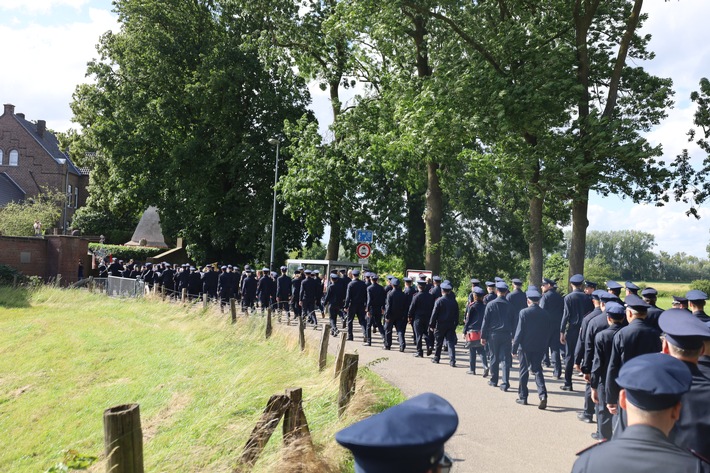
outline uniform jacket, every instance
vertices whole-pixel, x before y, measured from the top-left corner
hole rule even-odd
[[[481,331],[481,338],[488,339],[493,335],[504,335],[512,338],[513,316],[510,305],[504,297],[498,297],[486,305]],[[549,326],[548,331],[549,334]]]
[[[382,315],[386,300],[387,294],[386,290],[378,284],[373,283],[366,289],[367,297],[366,308],[369,313],[374,316],[378,316]]]
[[[546,353],[549,346],[549,336],[550,316],[547,311],[539,307],[539,304],[533,304],[520,312],[517,327],[513,341],[512,352],[516,353],[519,347],[526,353]]]
[[[345,308],[359,310],[365,307],[367,296],[366,292],[367,288],[366,284],[361,279],[353,279],[348,285],[346,295]]]
[[[594,307],[589,296],[582,291],[575,288],[571,293],[567,294],[563,300],[563,315],[560,326],[560,333],[565,333],[569,330],[580,327],[584,316],[594,310]]]
[[[393,288],[387,295],[386,299],[385,314],[385,320],[393,322],[396,322],[406,317],[408,308],[406,304],[407,297],[400,288]]]
[[[413,297],[408,312],[408,317],[416,321],[425,321],[428,323],[431,317],[434,306],[434,296],[426,291],[418,291]]]
[[[482,301],[475,301],[467,307],[464,324],[464,334],[470,331],[480,331],[483,321],[484,314],[486,306],[484,305]]]
[[[602,312],[599,307],[595,307],[592,311],[585,315],[580,326],[579,337],[577,343],[575,347],[574,358],[574,364],[581,366],[584,357],[585,343],[585,339],[588,326],[591,320]]]
[[[429,326],[436,328],[439,332],[444,332],[448,330],[453,330],[458,324],[458,319],[459,315],[458,310],[458,304],[454,298],[446,297],[440,297],[435,301],[430,320]]]
[[[593,359],[590,371],[591,379],[590,383],[592,388],[597,389],[600,383],[606,385],[606,375],[611,355],[613,341],[616,334],[622,328],[621,324],[614,324],[609,326],[605,329],[596,334],[594,341]]]
[[[292,281],[290,277],[284,274],[283,274],[277,278],[276,283],[276,297],[281,301],[286,301],[289,299],[291,292],[291,287]]]
[[[684,449],[694,451],[704,458],[710,458],[710,379],[700,370],[697,364],[685,362],[692,374],[693,379],[690,391],[682,395],[680,418],[671,432],[670,437],[675,444]]]

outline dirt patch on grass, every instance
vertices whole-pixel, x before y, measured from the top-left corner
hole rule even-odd
[[[144,439],[147,441],[151,440],[157,433],[159,428],[169,425],[173,422],[176,415],[186,407],[191,402],[192,398],[190,395],[183,393],[174,393],[172,397],[166,406],[148,420],[143,427],[143,431]]]

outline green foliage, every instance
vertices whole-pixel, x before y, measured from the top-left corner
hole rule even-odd
[[[558,253],[552,253],[545,261],[543,273],[544,277],[557,281],[558,285],[561,290],[565,290],[567,286],[566,279],[567,281],[567,273],[568,261],[563,256]]]
[[[655,237],[649,233],[633,230],[623,230],[619,231],[591,231],[587,233],[587,242],[585,250],[585,257],[608,265],[611,270],[606,276],[614,275],[624,280],[644,279],[655,276],[657,261],[657,257],[652,251],[655,244]],[[588,271],[585,265],[585,276]]]
[[[43,231],[57,223],[61,217],[64,203],[66,200],[65,194],[61,191],[51,190],[47,188],[43,188],[41,193],[33,198],[29,198],[21,202],[10,202],[4,207],[0,209],[0,235],[11,236],[34,236],[33,224],[37,219],[41,222],[43,227]]]
[[[79,229],[83,235],[104,235],[108,244],[121,244],[129,241],[139,220],[139,214],[129,214],[117,215],[107,210],[100,210],[89,206],[85,206],[77,210],[72,219],[72,228]]]
[[[702,279],[700,280],[695,280],[690,283],[690,287],[693,289],[700,290],[706,293],[706,294],[710,294],[710,280],[706,279]]]
[[[127,261],[131,259],[142,262],[148,260],[146,259],[166,251],[164,249],[134,246],[111,245],[96,243],[89,243],[89,251],[94,252],[98,251],[102,254],[111,255],[115,258],[121,259]]]
[[[90,455],[81,454],[75,450],[71,449],[64,452],[64,461],[53,466],[46,470],[45,473],[57,473],[66,472],[70,470],[85,470],[97,461],[98,457]]]
[[[21,283],[24,277],[21,273],[14,268],[4,264],[0,264],[0,285],[11,285],[16,277],[19,284]]]
[[[613,268],[601,255],[597,255],[590,259],[585,259],[585,264],[584,275],[586,280],[596,282],[601,287],[605,281],[615,279],[619,275]]]

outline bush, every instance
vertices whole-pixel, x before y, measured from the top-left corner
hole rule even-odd
[[[24,277],[20,272],[13,268],[9,266],[0,264],[0,285],[12,285],[15,280],[16,275],[18,284],[23,281]]]
[[[10,202],[4,208],[0,209],[0,234],[8,236],[34,236],[34,231],[33,225],[37,219],[42,223],[43,231],[58,223],[62,215],[62,210],[65,197],[63,193],[43,188],[42,193],[33,198],[29,198],[22,202]]]
[[[147,247],[124,246],[118,245],[111,245],[96,243],[89,243],[89,249],[93,254],[98,250],[103,253],[125,261],[132,259],[136,261],[145,261],[147,258],[152,257],[165,251],[164,249]]]
[[[700,290],[706,293],[706,294],[710,294],[710,280],[705,279],[701,279],[699,280],[695,280],[690,283],[690,285],[691,289],[695,289]]]

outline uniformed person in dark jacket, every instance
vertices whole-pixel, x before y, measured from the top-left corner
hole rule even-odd
[[[221,266],[221,272],[218,278],[218,291],[220,299],[220,307],[222,307],[227,304],[228,304],[233,295],[232,290],[234,284],[231,271],[230,273],[227,266]]]
[[[345,329],[347,324],[347,317],[344,309],[345,305],[345,299],[349,282],[352,280],[348,277],[346,269],[343,268],[339,270],[339,277],[337,282],[341,285],[342,300],[340,304],[341,310],[341,315],[342,329]]]
[[[528,302],[528,307],[519,312],[519,319],[513,341],[512,352],[519,357],[519,383],[517,403],[527,405],[528,401],[528,389],[527,385],[530,372],[534,374],[539,400],[538,409],[545,409],[547,405],[547,393],[542,366],[542,360],[549,345],[548,341],[550,321],[550,314],[539,306],[541,295],[536,287],[529,287],[525,294]]]
[[[256,299],[257,287],[257,281],[254,276],[252,269],[247,269],[245,272],[246,276],[244,277],[241,289],[242,297],[242,310],[246,313],[250,308],[253,314],[254,311],[254,304]]]
[[[647,314],[646,321],[651,324],[658,329],[658,319],[663,310],[656,305],[657,301],[657,295],[658,293],[656,289],[652,287],[646,287],[641,291],[641,295],[645,302],[651,307],[647,310]]]
[[[257,283],[257,293],[260,304],[262,316],[270,305],[272,293],[275,292],[275,285],[270,276],[270,272],[268,268],[262,268],[262,274]]]
[[[487,293],[485,297],[484,295],[483,303],[486,304],[496,299],[498,296],[496,295],[495,282],[491,281],[486,281],[485,284]]]
[[[606,399],[608,411],[617,417],[614,425],[618,425],[623,429],[624,424],[623,417],[618,411],[619,386],[616,381],[622,366],[630,360],[640,355],[650,353],[657,353],[661,351],[661,345],[660,332],[645,321],[646,313],[649,306],[639,297],[634,295],[628,295],[625,299],[626,307],[626,315],[629,325],[620,330],[615,336],[612,347],[612,352],[607,373]]]
[[[681,309],[671,309],[663,312],[659,320],[659,325],[663,333],[662,351],[686,364],[692,375],[692,384],[689,392],[685,393],[681,400],[682,407],[678,421],[670,435],[671,441],[683,449],[690,450],[705,458],[710,458],[710,379],[699,369],[698,362],[704,351],[705,343],[710,341],[710,328],[704,323]]]
[[[509,378],[512,361],[512,337],[513,315],[509,302],[504,298],[507,291],[507,284],[499,281],[496,285],[497,298],[486,305],[482,327],[482,344],[489,345],[491,357],[490,365],[491,379],[488,384],[492,386],[498,386],[499,376],[499,367],[503,361],[501,390],[506,391],[510,388]]]
[[[443,282],[440,286],[443,295],[435,301],[431,316],[429,323],[429,330],[434,333],[435,343],[434,357],[432,359],[432,363],[439,363],[444,340],[447,343],[450,362],[450,366],[455,367],[456,363],[455,352],[455,346],[457,342],[455,329],[458,324],[458,320],[459,314],[457,301],[452,297],[447,297],[452,290],[451,284],[447,282]]]
[[[434,305],[434,298],[427,290],[427,283],[425,279],[419,279],[417,282],[418,291],[413,297],[408,312],[408,318],[414,329],[416,350],[415,357],[423,357],[423,341],[426,346],[427,356],[431,355],[433,348],[433,342],[429,334],[429,323]]]
[[[192,266],[191,265],[190,270],[188,292],[191,299],[195,299],[201,297],[202,287],[202,281],[201,274],[196,267]]]
[[[667,355],[657,353],[641,355],[629,361],[620,371],[617,382],[621,389],[619,402],[628,414],[628,428],[617,438],[612,441],[599,443],[581,452],[572,469],[572,473],[630,473],[663,472],[686,473],[707,472],[710,465],[670,442],[668,436],[681,411],[681,398],[691,389],[692,375],[684,363]]]
[[[640,288],[631,281],[626,281],[624,286],[626,291],[626,295],[631,295],[629,294],[637,295]]]
[[[208,295],[211,299],[216,299],[217,295],[218,279],[218,274],[214,271],[213,271],[211,265],[206,265],[204,271],[201,276],[202,280],[202,292]]]
[[[304,271],[306,278],[301,282],[300,291],[299,303],[303,311],[306,321],[312,325],[314,329],[317,327],[318,323],[315,313],[319,289],[317,280],[313,276],[312,270],[306,269]]]
[[[698,290],[692,290],[687,293],[685,297],[688,301],[688,307],[692,314],[698,318],[702,322],[710,322],[710,318],[704,311],[704,307],[706,303],[707,298],[707,294],[705,292]]]
[[[441,287],[440,287],[442,280],[440,276],[436,275],[432,277],[433,284],[433,288],[432,286],[429,292],[434,296],[434,300],[436,301],[442,294]]]
[[[588,295],[585,287],[585,293],[589,296],[594,308],[591,312],[585,315],[580,326],[579,338],[575,348],[574,357],[575,368],[583,373],[586,382],[585,390],[584,409],[577,414],[578,419],[592,423],[595,410],[595,405],[591,398],[590,375],[590,371],[583,363],[587,333],[587,329],[590,322],[602,313],[600,296],[605,291],[597,290]]]
[[[574,355],[579,336],[580,329],[583,318],[594,309],[592,302],[582,289],[584,278],[582,274],[574,274],[569,280],[572,291],[563,298],[563,316],[560,325],[560,343],[565,345],[564,370],[564,383],[561,389],[567,391],[572,391],[572,377],[574,369]]]
[[[364,282],[359,279],[360,270],[353,268],[352,273],[353,277],[352,281],[348,284],[344,306],[347,314],[347,320],[348,340],[353,340],[353,321],[356,316],[363,331],[363,340],[367,339],[366,329],[367,327],[365,316],[365,309],[367,297],[367,288]]]
[[[337,336],[339,332],[337,326],[337,319],[341,312],[342,308],[342,302],[344,299],[344,294],[342,285],[338,281],[339,277],[337,273],[330,273],[330,283],[323,298],[323,302],[327,309],[330,321],[330,334],[333,336]]]
[[[551,363],[553,367],[553,376],[560,380],[562,374],[561,353],[562,347],[559,330],[564,312],[564,302],[562,297],[557,292],[557,288],[554,281],[547,278],[543,278],[541,288],[543,293],[540,302],[540,307],[544,309],[550,314],[552,323],[549,342],[549,348],[550,352],[547,366]],[[546,359],[548,358],[546,353]]]
[[[605,311],[602,316],[607,324],[607,328],[598,332],[595,337],[594,342],[593,358],[590,373],[590,384],[592,400],[594,404],[597,417],[597,431],[591,434],[595,440],[610,440],[612,435],[612,416],[606,405],[606,377],[612,350],[613,340],[618,331],[622,329],[625,315],[625,307],[615,302],[610,302],[605,305]]]
[[[606,281],[607,291],[613,294],[618,298],[620,298],[621,292],[622,287],[618,282],[609,280],[611,281]]]
[[[292,285],[291,297],[290,304],[294,314],[295,319],[299,322],[301,322],[302,313],[302,309],[300,305],[300,293],[301,285],[305,277],[304,271],[302,267],[298,267],[294,274],[291,285]],[[287,324],[290,324],[290,319],[287,319]]]
[[[407,297],[401,289],[399,279],[393,277],[390,282],[392,289],[387,295],[384,315],[385,347],[389,350],[392,344],[392,331],[396,329],[400,353],[404,351],[406,347],[406,342],[405,338],[408,308],[407,303]]]
[[[381,335],[385,349],[389,349],[382,321],[386,299],[386,294],[385,290],[379,283],[379,277],[376,273],[371,273],[370,278],[372,282],[366,289],[367,296],[366,307],[366,322],[365,339],[362,345],[371,346],[371,338],[373,329],[376,329]]]
[[[471,294],[473,298],[467,305],[464,323],[463,333],[464,337],[470,332],[476,332],[480,335],[485,309],[483,302],[485,292],[480,286],[473,286]],[[483,377],[487,377],[489,372],[488,359],[484,348],[481,344],[480,341],[469,343],[469,369],[466,374],[476,375],[476,354],[480,355],[482,366],[484,370]]]
[[[512,282],[514,286],[514,290],[510,292],[506,296],[506,298],[511,305],[511,308],[514,316],[513,319],[513,332],[514,334],[517,327],[518,316],[522,310],[527,308],[528,306],[526,295],[522,290],[522,281],[518,278],[513,278]]]
[[[276,281],[276,298],[278,313],[278,318],[279,322],[283,313],[285,310],[288,319],[290,320],[290,315],[289,302],[292,286],[292,279],[287,274],[288,267],[284,266],[280,267],[281,274]]]

